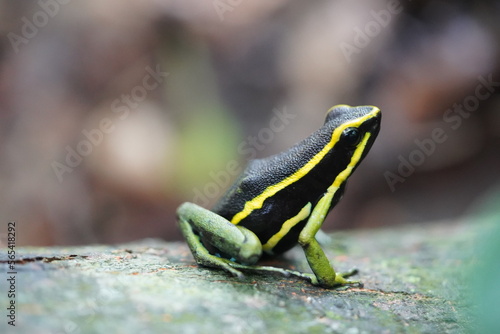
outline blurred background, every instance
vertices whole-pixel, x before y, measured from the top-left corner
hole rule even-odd
[[[209,207],[214,204],[250,159],[278,153],[309,135],[323,124],[325,113],[334,104],[375,105],[383,110],[382,130],[369,155],[350,180],[344,198],[325,222],[326,231],[417,223],[426,224],[460,219],[500,192],[500,64],[499,60],[500,2],[387,0],[333,1],[196,0],[92,1],[0,1],[0,222],[16,221],[16,245],[64,245],[123,242],[148,237],[180,239],[175,217],[176,206],[188,200]],[[0,239],[5,247],[6,227]]]

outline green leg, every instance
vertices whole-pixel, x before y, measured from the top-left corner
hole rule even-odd
[[[234,225],[222,217],[210,211],[192,203],[185,203],[177,209],[178,220],[180,228],[197,263],[206,266],[223,269],[238,277],[242,278],[243,274],[234,268],[232,261],[213,255],[208,251],[201,241],[199,235],[203,236],[204,240],[223,253],[229,255],[237,261],[250,264],[254,263],[260,258],[262,250],[261,244],[257,237],[250,231]]]
[[[321,226],[327,214],[333,195],[332,193],[326,193],[320,200],[313,210],[306,225],[299,235],[299,243],[302,247],[304,251],[309,264],[315,276],[312,282],[321,286],[329,288],[341,285],[352,284],[360,285],[359,282],[345,280],[345,277],[349,276],[355,274],[355,271],[349,273],[344,277],[342,274],[336,273],[315,237]]]
[[[238,269],[247,271],[270,272],[277,273],[287,276],[299,273],[278,268],[252,265],[260,259],[262,252],[262,246],[259,240],[255,234],[246,228],[234,225],[222,217],[193,203],[184,203],[177,210],[179,224],[181,231],[184,236],[197,263],[205,266],[222,269],[239,278],[245,277]],[[236,261],[233,261],[213,255],[208,251],[201,241],[199,235],[203,235],[204,240],[223,253],[233,258]]]
[[[262,247],[260,242],[254,233],[245,228],[232,224],[222,217],[210,211],[192,203],[184,203],[177,210],[179,224],[180,228],[197,263],[201,265],[224,270],[241,279],[245,276],[237,269],[256,272],[273,273],[287,276],[291,275],[314,282],[315,276],[313,275],[285,269],[266,266],[249,265],[256,262],[260,258],[262,251]],[[217,249],[226,254],[234,258],[237,262],[232,261],[214,255],[209,252],[200,240],[199,234],[203,235],[204,239]]]
[[[240,278],[244,277],[242,273],[237,270],[232,268],[229,264],[227,260],[213,255],[209,253],[207,249],[204,247],[199,238],[193,231],[191,225],[187,221],[180,218],[179,223],[180,228],[197,263],[201,265],[211,267],[223,269],[235,276]]]

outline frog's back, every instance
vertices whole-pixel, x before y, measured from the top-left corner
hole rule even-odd
[[[234,184],[212,210],[233,223],[246,227],[255,233],[263,243],[280,231],[284,222],[298,215],[307,204],[312,208],[333,180],[337,172],[325,159],[318,163],[313,165],[310,171],[304,171],[304,166],[312,160],[325,146],[331,138],[331,129],[321,128],[312,135],[286,151],[268,158],[252,160]],[[285,251],[294,245],[310,213],[295,221],[292,229],[272,252],[277,253]]]

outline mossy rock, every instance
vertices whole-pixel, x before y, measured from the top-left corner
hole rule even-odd
[[[467,281],[473,259],[474,241],[478,228],[468,224],[440,224],[337,233],[323,246],[336,269],[343,272],[354,267],[359,269],[358,279],[364,282],[364,288],[354,287],[331,290],[320,288],[300,279],[249,273],[243,281],[221,271],[196,266],[185,243],[149,239],[123,245],[111,246],[102,245],[61,248],[17,248],[15,268],[16,312],[15,327],[8,325],[5,315],[0,326],[0,333],[253,333],[467,333],[473,330]],[[266,265],[280,266],[307,271],[308,267],[300,248],[294,248],[282,258],[267,262]],[[8,305],[6,279],[2,278],[2,305]],[[9,270],[5,248],[1,256],[4,278]]]

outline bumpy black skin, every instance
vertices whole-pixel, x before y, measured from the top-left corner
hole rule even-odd
[[[304,165],[314,156],[330,141],[333,131],[340,125],[346,122],[363,116],[372,111],[372,107],[354,107],[340,106],[329,112],[323,126],[311,135],[288,150],[268,158],[252,160],[234,184],[214,207],[212,211],[229,220],[236,214],[242,210],[246,202],[259,195],[268,187],[279,182],[296,171]],[[266,200],[261,209],[255,210],[240,222],[238,226],[243,226],[254,232],[259,238],[263,244],[271,237],[278,232],[285,221],[294,216],[310,201],[313,208],[340,172],[344,170],[349,163],[355,147],[347,144],[348,140],[342,136],[340,140],[328,154],[309,173],[288,187],[280,191]],[[272,254],[280,254],[297,244],[299,234],[307,221],[307,217],[295,226],[272,250]],[[366,132],[372,132],[359,164],[371,147],[379,131],[381,118],[378,116],[367,121],[359,127],[361,139]],[[345,187],[345,181],[337,192],[330,206],[330,210],[336,205],[341,198]]]

